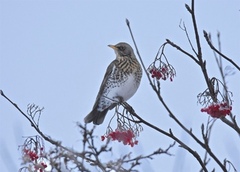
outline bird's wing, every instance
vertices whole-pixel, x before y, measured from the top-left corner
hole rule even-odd
[[[116,66],[116,62],[117,64],[118,62],[117,58],[116,60],[112,61],[108,67],[106,71],[102,82],[97,96],[96,99],[95,103],[93,107],[93,109],[97,108],[99,101],[102,95],[107,82],[109,78],[109,77],[111,74],[113,70]]]

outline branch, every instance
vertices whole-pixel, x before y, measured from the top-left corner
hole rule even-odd
[[[166,42],[171,45],[171,46],[175,48],[184,54],[188,56],[193,60],[194,60],[194,62],[198,64],[199,65],[200,65],[199,61],[191,54],[184,50],[179,46],[174,43],[168,39],[166,39]]]
[[[214,47],[206,31],[203,31],[204,35],[205,38],[208,44],[212,50],[213,50],[221,56],[226,60],[228,61],[233,65],[240,71],[240,68],[234,61],[223,54],[216,48]]]
[[[224,55],[221,52],[220,35],[218,32],[218,40],[219,50],[212,45],[212,43],[210,35],[205,31],[202,32],[204,32],[204,36],[209,45],[213,50],[216,62],[220,71],[220,72],[223,82],[222,84],[223,86],[224,95],[225,99],[228,103],[232,101],[231,100],[228,95],[228,91],[225,78],[226,77],[223,72],[222,60],[222,56],[224,59]],[[222,122],[223,122],[227,125],[233,129],[239,134],[240,134],[240,128],[238,126],[237,122],[235,118],[236,117],[231,114],[230,115],[231,121],[224,117],[221,118]],[[219,59],[217,58],[216,53],[220,54],[219,55]],[[236,65],[232,60],[228,58],[230,60]],[[234,66],[237,68],[238,68],[238,66]]]
[[[195,11],[194,0],[192,0],[191,9],[186,3],[185,6],[190,13],[192,18],[193,25],[195,34],[195,38],[197,46],[198,51],[197,56],[200,62],[202,63],[202,54],[200,40],[198,32],[197,24],[195,15]]]
[[[130,32],[132,40],[133,40],[136,51],[138,56],[140,60],[141,65],[142,65],[146,75],[147,76],[149,81],[150,81],[150,85],[151,84],[151,80],[147,70],[144,64],[139,52],[134,38],[130,25],[130,23],[128,19],[126,19],[126,23]]]
[[[202,168],[204,171],[208,171],[205,166],[203,161],[201,159],[199,155],[196,151],[193,150],[185,144],[175,136],[173,134],[170,128],[169,133],[159,128],[148,122],[144,120],[134,112],[133,108],[126,102],[125,102],[121,105],[125,108],[141,122],[166,136],[171,138],[181,145],[181,147],[182,147],[188,151],[194,156],[202,167]],[[148,79],[150,83],[150,84],[156,93],[158,93],[159,96],[159,90],[155,85],[150,78],[146,68],[145,69],[145,65],[144,65],[140,54],[137,47],[132,31],[130,26],[130,22],[126,19],[126,23],[128,27],[132,38],[136,49],[137,50],[137,54],[143,67]],[[194,57],[193,59],[198,63]],[[158,86],[160,87],[159,84]],[[170,111],[169,108],[168,110]],[[167,107],[166,105],[165,107]]]
[[[82,171],[90,171],[84,166],[84,162],[88,162],[91,166],[95,166],[101,169],[101,171],[108,171],[107,168],[116,169],[111,164],[119,165],[117,169],[124,171],[131,171],[135,166],[140,165],[139,161],[143,159],[152,159],[153,156],[164,153],[170,155],[172,154],[168,153],[169,149],[173,147],[175,143],[171,144],[167,149],[163,150],[164,149],[159,149],[148,155],[143,156],[139,156],[130,159],[128,154],[121,158],[116,161],[117,162],[110,161],[107,163],[102,163],[100,158],[100,154],[104,152],[111,152],[112,148],[108,146],[110,139],[107,140],[106,144],[102,146],[98,149],[95,144],[94,141],[95,136],[93,135],[94,127],[90,130],[87,130],[86,125],[84,126],[77,122],[78,127],[81,129],[81,133],[83,137],[83,150],[81,153],[66,147],[61,144],[61,142],[55,141],[41,132],[39,128],[37,123],[36,123],[30,118],[11,100],[4,94],[2,90],[0,90],[0,95],[4,97],[8,101],[29,121],[31,125],[44,140],[57,147],[53,150],[52,149],[48,155],[50,163],[52,167],[61,171],[60,167],[59,165],[63,163],[66,168],[75,169]],[[125,170],[122,165],[131,162],[130,170]],[[70,167],[69,162],[73,163],[74,167]],[[25,170],[28,167],[24,167],[19,170]],[[36,151],[34,147],[32,151]],[[43,157],[47,158],[47,154]],[[128,160],[125,160],[125,158],[129,158]],[[33,140],[31,137],[27,137]],[[171,135],[167,133],[167,131],[166,134]],[[81,158],[81,160],[78,159]],[[24,144],[23,147],[24,149]]]
[[[106,166],[112,170],[118,171],[121,172],[131,172],[135,171],[132,169],[136,166],[141,164],[140,160],[148,159],[152,160],[155,155],[164,154],[171,155],[173,155],[168,152],[173,146],[174,148],[175,142],[172,144],[171,144],[164,150],[160,148],[155,151],[152,153],[144,156],[140,155],[134,158],[131,158],[131,153],[128,154],[120,158],[114,162],[110,161],[111,162],[108,162]],[[123,169],[122,165],[124,164],[130,164],[130,168],[128,169]]]
[[[187,52],[183,50],[178,46],[167,39],[167,43],[168,43],[174,47],[194,60],[201,68],[205,79],[212,97],[214,101],[215,100],[214,91],[214,89],[209,79],[206,69],[206,64],[205,60],[203,63],[202,59],[202,55],[200,41],[197,28],[195,16],[194,11],[194,1],[192,1],[192,9],[189,9],[191,8],[187,6],[187,8],[192,15],[193,25],[194,23],[194,28],[198,50],[198,54],[197,54],[199,61],[192,55]],[[192,132],[192,131],[187,129],[173,114],[167,106],[163,100],[163,99],[160,94],[160,88],[155,85],[150,78],[148,74],[146,69],[144,68],[149,80],[150,84],[157,95],[160,101],[168,112],[169,112],[171,118],[173,118],[176,123],[194,139],[198,144],[202,146],[202,148],[206,150],[215,161],[219,164],[222,169],[225,166],[222,164],[218,162],[220,162],[213,153],[212,154],[210,147],[206,148],[206,143],[204,143],[197,138]],[[167,136],[172,138],[179,143],[182,141],[178,142],[177,140],[170,130],[170,134],[145,121],[140,117],[135,116],[141,121],[141,122],[158,131]],[[133,41],[134,39],[130,26],[129,21],[127,21],[127,24],[131,34]],[[186,147],[183,143],[182,147],[184,147],[188,150],[190,148]],[[139,53],[137,54],[142,62],[141,57]],[[200,163],[200,164],[204,167],[206,166]],[[136,50],[137,48],[136,44],[135,42]]]
[[[172,133],[171,129],[169,129],[169,132],[167,132],[150,123],[146,121],[135,113],[134,109],[126,102],[121,103],[121,105],[126,109],[135,117],[142,123],[155,130],[172,139],[178,143],[179,143],[181,147],[185,149],[196,158],[199,163],[205,172],[207,172],[206,166],[205,166],[203,161],[202,161],[200,156],[199,155],[196,151],[192,149],[184,143],[179,139]]]
[[[205,148],[207,152],[215,161],[221,168],[224,172],[227,172],[227,170],[225,166],[223,165],[225,164],[222,164],[215,154],[211,151],[211,149],[209,145],[210,134],[212,126],[210,124],[209,129],[208,127],[205,135],[204,130],[204,125],[202,125],[202,135],[204,142]]]
[[[0,95],[2,96],[14,106],[25,118],[29,121],[31,125],[40,136],[45,140],[50,143],[67,151],[80,157],[84,158],[84,155],[81,153],[74,152],[74,151],[69,148],[68,148],[64,146],[63,147],[60,141],[56,141],[52,139],[48,136],[47,136],[41,131],[40,130],[38,127],[18,106],[18,105],[11,100],[4,94],[2,90],[0,90]],[[91,162],[92,160],[90,159],[86,159]]]

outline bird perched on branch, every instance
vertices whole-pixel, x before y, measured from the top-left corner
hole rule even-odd
[[[97,125],[103,123],[105,117],[108,111],[112,109],[119,103],[126,101],[133,96],[139,87],[142,76],[142,71],[141,66],[136,57],[132,48],[129,44],[122,42],[115,45],[107,45],[112,48],[113,48],[116,54],[116,59],[110,63],[107,69],[105,74],[99,91],[94,105],[92,110],[84,119],[85,123],[89,123],[92,122]]]

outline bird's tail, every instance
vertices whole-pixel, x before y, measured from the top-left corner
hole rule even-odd
[[[98,125],[102,124],[104,120],[107,113],[108,109],[106,109],[103,111],[102,112],[98,111],[96,110],[98,109],[94,109],[84,118],[84,122],[87,123],[93,122],[93,124]]]

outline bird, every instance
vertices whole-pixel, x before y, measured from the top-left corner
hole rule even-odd
[[[89,123],[93,122],[93,124],[98,125],[102,124],[108,111],[112,109],[120,103],[126,102],[128,100],[134,95],[138,88],[140,84],[142,76],[142,70],[141,66],[136,57],[132,48],[129,44],[124,42],[121,42],[115,45],[107,45],[114,50],[116,55],[116,59],[111,62],[107,68],[102,82],[94,104],[92,110],[84,119],[84,123]]]

